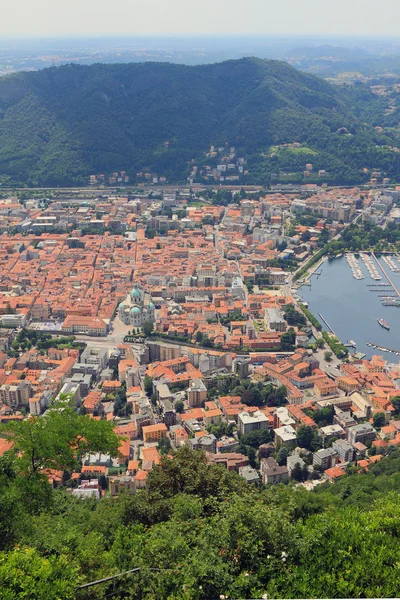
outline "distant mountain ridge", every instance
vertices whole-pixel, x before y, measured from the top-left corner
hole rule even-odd
[[[301,142],[317,152],[316,164],[320,168],[329,168],[345,180],[361,180],[362,167],[385,168],[392,176],[399,171],[398,158],[376,150],[376,146],[391,142],[365,121],[363,106],[375,108],[376,98],[365,88],[353,95],[314,76],[300,72],[283,62],[247,58],[193,67],[166,63],[99,64],[88,66],[67,65],[35,72],[24,72],[0,78],[0,181],[34,185],[70,185],[86,183],[90,174],[124,170],[132,177],[143,168],[166,175],[169,181],[185,181],[191,158],[201,162],[210,145],[234,145],[250,164],[248,181],[265,183],[275,169],[291,169],[276,157],[265,157],[269,147],[283,143]],[[295,169],[299,159],[293,158]]]

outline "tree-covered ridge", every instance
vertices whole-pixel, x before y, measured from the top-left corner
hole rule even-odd
[[[188,161],[207,162],[204,154],[212,144],[234,146],[248,161],[249,174],[246,180],[267,183],[277,172],[289,177],[291,171],[302,171],[311,158],[316,170],[325,168],[337,183],[364,180],[363,167],[383,169],[391,178],[400,175],[400,157],[383,145],[395,145],[394,141],[370,126],[382,121],[384,112],[383,102],[366,89],[346,91],[314,76],[299,72],[285,63],[250,58],[194,67],[162,63],[78,66],[70,65],[40,71],[14,74],[0,79],[0,175],[5,181],[46,185],[86,183],[89,173],[107,173],[124,170],[132,177],[142,168],[168,177],[172,181],[184,181],[189,173]],[[271,146],[293,142],[303,143],[312,150],[312,154],[283,151],[273,156],[268,155]]]

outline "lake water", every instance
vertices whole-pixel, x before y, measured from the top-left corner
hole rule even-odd
[[[378,295],[383,294],[394,295],[393,289],[386,286],[385,291],[374,292],[367,285],[388,284],[387,279],[378,267],[382,280],[377,282],[371,278],[362,259],[357,258],[365,279],[355,280],[346,259],[343,257],[338,259],[328,260],[317,270],[321,275],[312,275],[311,280],[311,287],[303,286],[299,289],[299,294],[302,299],[308,302],[310,310],[321,323],[324,329],[328,329],[317,314],[321,313],[340,340],[345,344],[349,340],[354,340],[357,344],[357,351],[364,353],[370,358],[373,354],[381,354],[387,359],[397,363],[400,358],[394,354],[383,352],[367,346],[369,342],[400,351],[400,308],[383,306]],[[392,272],[381,258],[377,261],[382,265],[385,271],[396,287],[400,291],[400,273]],[[387,321],[390,327],[389,332],[378,324],[377,319],[382,317]],[[392,257],[395,264],[400,270],[400,264],[396,258]]]

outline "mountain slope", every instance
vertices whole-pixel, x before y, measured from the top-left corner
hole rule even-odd
[[[124,170],[133,175],[142,168],[165,174],[172,180],[184,180],[187,173],[187,160],[201,160],[211,144],[236,146],[241,154],[250,159],[250,164],[257,164],[260,151],[267,152],[270,146],[297,141],[308,145],[322,155],[317,160],[317,168],[349,169],[349,160],[354,163],[351,178],[357,179],[363,166],[380,167],[375,145],[385,143],[385,139],[357,117],[345,92],[316,77],[299,72],[284,62],[242,59],[216,64],[192,67],[161,63],[80,66],[70,65],[0,78],[0,175],[19,183],[60,185],[86,182],[88,174]],[[265,159],[257,175],[257,167],[253,168],[253,178],[263,178],[277,167],[273,160]],[[385,154],[389,170],[398,171],[397,158]],[[360,156],[360,147],[368,147],[367,158]],[[335,133],[344,128],[347,132],[345,137]],[[367,101],[373,104],[374,100],[370,94]],[[169,141],[169,149],[162,144]]]

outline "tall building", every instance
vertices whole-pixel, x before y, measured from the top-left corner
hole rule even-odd
[[[196,408],[203,406],[207,399],[207,389],[202,380],[200,379],[193,379],[190,383],[188,390],[188,394],[189,406]]]

